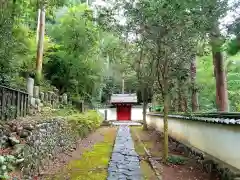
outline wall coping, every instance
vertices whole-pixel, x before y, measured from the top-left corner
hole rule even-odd
[[[202,122],[218,124],[235,125],[240,125],[240,119],[224,118],[212,118],[208,117],[192,116],[188,116],[184,115],[186,116],[180,115],[168,115],[169,118],[172,118],[184,120],[198,121]],[[163,114],[155,113],[147,113],[147,115],[154,116],[163,117]]]

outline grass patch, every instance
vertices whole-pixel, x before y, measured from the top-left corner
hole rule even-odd
[[[147,155],[145,153],[144,147],[144,144],[140,143],[135,133],[139,133],[137,131],[142,129],[142,127],[130,127],[131,134],[134,142],[135,151],[137,152],[139,156],[143,156]]]
[[[63,172],[56,175],[51,179],[58,180],[63,180],[67,179],[74,180],[105,180],[107,177],[107,170],[111,155],[116,132],[116,129],[109,129],[104,135],[104,140],[101,142],[95,144],[92,150],[85,151],[82,155],[80,159],[71,161],[61,172]]]
[[[136,127],[130,127],[133,129],[131,130],[138,134],[139,138],[143,141],[142,142],[147,149],[150,150],[151,150],[151,155],[155,157],[159,157],[162,156],[162,152],[156,148],[154,148],[158,142],[153,141],[150,137],[149,139],[149,136],[146,131],[143,131],[143,127],[140,126]],[[142,140],[141,134],[143,137],[147,137],[148,138],[143,138]]]
[[[153,169],[152,169],[147,161],[142,160],[140,163],[141,169],[141,171],[143,175],[143,179],[146,180],[156,180],[156,177],[154,172]]]
[[[135,150],[138,154],[138,155],[142,157],[146,157],[146,152],[145,154],[144,145],[146,145],[140,142],[139,141],[135,133],[138,133],[138,131],[142,131],[142,127],[131,127],[131,132],[134,143]],[[148,162],[146,160],[142,159],[140,162],[141,171],[143,176],[143,179],[148,180],[155,180],[156,178],[155,173]]]

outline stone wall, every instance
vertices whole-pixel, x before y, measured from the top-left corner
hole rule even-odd
[[[26,147],[24,148],[24,152],[25,164],[23,173],[26,175],[31,175],[35,173],[38,169],[38,168],[42,166],[44,162],[44,160],[51,160],[56,155],[59,153],[63,152],[67,149],[72,148],[73,145],[76,139],[70,128],[68,126],[64,121],[64,119],[60,118],[56,118],[46,122],[36,125],[36,129],[32,131],[31,135],[26,138]]]
[[[33,123],[20,124],[11,122],[3,127],[0,126],[0,137],[1,135],[0,144],[1,147],[8,148],[11,152],[10,154],[14,156],[19,163],[18,163],[26,179],[32,179],[33,175],[39,172],[42,166],[48,161],[52,160],[56,154],[60,153],[68,149],[72,149],[76,141],[76,137],[69,127],[64,119],[59,117],[59,118],[50,119],[40,123],[35,124]]]

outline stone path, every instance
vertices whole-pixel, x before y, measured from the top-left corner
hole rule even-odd
[[[134,149],[134,145],[133,141],[131,137],[130,130],[129,126],[125,125],[120,125],[117,134],[113,151],[110,163],[109,162],[108,172],[108,176],[107,180],[141,180],[141,176],[139,158],[138,154],[136,153]]]
[[[118,126],[123,125],[136,126],[141,126],[142,124],[138,122],[126,121],[115,121],[113,122],[109,122],[113,125],[117,125]]]

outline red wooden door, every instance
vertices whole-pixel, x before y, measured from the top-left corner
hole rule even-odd
[[[129,105],[121,105],[117,106],[117,120],[121,121],[122,120],[131,120],[131,106]]]

